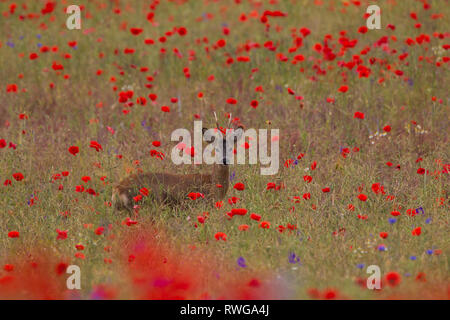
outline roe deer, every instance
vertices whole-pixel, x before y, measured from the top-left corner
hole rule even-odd
[[[222,135],[219,130],[223,132],[217,122],[216,117],[216,128],[208,132],[207,128],[203,128],[202,133],[206,142],[214,142],[216,160],[212,167],[212,172],[208,174],[176,174],[164,172],[151,172],[134,174],[122,180],[113,188],[112,201],[115,209],[127,208],[132,211],[134,204],[134,197],[138,195],[141,188],[145,188],[149,189],[149,195],[156,201],[160,203],[166,203],[170,205],[177,204],[187,199],[188,194],[193,192],[203,194],[206,199],[214,199],[218,201],[224,198],[227,192],[229,185],[229,165],[231,164],[230,157],[233,153],[234,145],[242,136],[244,130],[241,124],[234,130],[231,128],[225,129],[225,135]],[[210,134],[214,130],[215,134]]]

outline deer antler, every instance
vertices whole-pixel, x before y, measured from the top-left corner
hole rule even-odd
[[[220,128],[219,127],[217,116],[215,111],[213,112],[214,114],[216,124],[216,128]]]

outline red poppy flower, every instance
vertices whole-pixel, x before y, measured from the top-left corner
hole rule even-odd
[[[57,234],[58,232],[57,239],[62,240],[66,239],[67,238],[67,234],[68,230],[62,230],[56,229]]]
[[[85,255],[84,254],[80,252],[76,252],[74,256],[77,258],[81,259],[85,259]]]
[[[358,196],[359,200],[364,201],[366,201],[368,199],[367,195],[363,194],[359,194]]]
[[[139,222],[131,219],[132,218],[127,217],[124,222],[125,225],[130,226],[135,225]]]
[[[423,272],[419,272],[416,277],[415,280],[419,282],[426,282],[426,274]]]
[[[365,26],[361,26],[358,30],[359,33],[364,34],[368,32],[368,28]]]
[[[239,182],[240,183],[236,183],[233,188],[237,190],[241,191],[245,189],[245,185],[243,183]]]
[[[14,270],[14,265],[10,264],[5,264],[3,268],[5,271],[10,272]]]
[[[377,194],[385,194],[384,187],[385,186],[383,186],[379,183],[374,183],[371,188],[374,193]]]
[[[401,281],[401,279],[400,275],[396,272],[390,272],[386,274],[385,278],[388,285],[394,287],[398,285]]]
[[[226,241],[227,237],[227,235],[225,233],[221,232],[217,232],[215,235],[215,239],[217,240],[221,240]]]
[[[271,228],[270,227],[270,223],[266,221],[262,221],[260,224],[260,228],[267,229]]]
[[[143,32],[143,29],[141,28],[130,28],[130,32],[134,35],[136,35],[134,36],[138,35]]]
[[[91,195],[96,196],[98,195],[94,189],[90,188],[89,188],[85,190],[87,191],[86,192],[90,194]]]
[[[332,300],[337,298],[338,297],[338,293],[337,290],[331,288],[329,289],[324,290],[323,294],[323,298],[326,300]]]
[[[96,141],[91,141],[90,143],[90,147],[93,148],[95,148],[97,152],[100,152],[98,151],[103,150],[101,145]]]
[[[185,27],[182,27],[178,28],[178,34],[181,36],[185,36],[187,33],[187,29]]]
[[[388,233],[386,232],[380,232],[380,234],[379,234],[381,238],[386,239],[388,237]]]
[[[66,272],[66,270],[68,266],[66,263],[63,262],[59,263],[56,267],[56,273],[60,275]]]
[[[18,90],[18,86],[15,84],[7,84],[6,89],[7,92],[17,92]]]
[[[19,236],[19,232],[17,231],[11,231],[8,233],[8,237],[11,238],[18,238]]]
[[[95,230],[95,234],[98,235],[99,235],[103,234],[104,230],[104,227],[99,227]]]
[[[250,104],[252,106],[250,107],[257,108],[259,104],[260,103],[256,100],[252,100]]]
[[[78,152],[79,154],[79,147],[77,146],[72,146],[70,147],[69,147],[68,151],[73,155],[75,156]]]
[[[22,173],[18,172],[19,173],[14,173],[13,176],[16,181],[20,181],[24,179],[24,175]]]
[[[413,229],[411,233],[412,233],[413,236],[419,236],[421,233],[421,227],[416,227],[418,228]]]
[[[418,174],[423,175],[425,173],[425,169],[423,168],[419,168],[417,171]]]
[[[364,113],[360,112],[355,112],[354,114],[354,118],[363,119],[364,119],[365,116]]]
[[[266,188],[267,190],[274,189],[275,189],[276,185],[276,184],[272,182],[268,182],[270,183],[267,183],[267,187]]]
[[[199,223],[203,224],[205,222],[206,218],[203,216],[197,216],[197,219]]]
[[[140,193],[144,196],[148,196],[149,194],[149,190],[146,188],[144,187],[140,189]]]
[[[245,231],[249,229],[249,226],[245,224],[241,224],[243,225],[238,226],[238,230],[243,231]]]
[[[347,92],[349,88],[348,87],[347,85],[344,85],[342,86],[337,90],[342,93],[343,93]]]
[[[229,104],[233,104],[233,105],[237,103],[237,100],[233,98],[229,98],[225,101]]]
[[[191,200],[195,200],[199,198],[204,198],[204,195],[201,193],[194,193],[192,192],[188,194],[188,196]]]
[[[250,218],[256,221],[260,221],[261,217],[261,216],[255,213],[252,213],[250,216]]]

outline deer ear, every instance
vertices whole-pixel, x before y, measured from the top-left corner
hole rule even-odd
[[[239,126],[236,130],[235,128],[234,137],[234,141],[236,142],[240,140],[244,132],[244,128],[241,126]]]

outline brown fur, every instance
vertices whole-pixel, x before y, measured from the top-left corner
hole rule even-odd
[[[155,173],[151,172],[139,174],[134,174],[120,181],[113,189],[112,201],[116,209],[124,208],[132,209],[134,204],[134,197],[138,195],[140,189],[144,187],[148,189],[150,193],[149,196],[158,202],[171,205],[178,204],[185,200],[190,199],[186,196],[192,192],[198,192],[204,194],[205,199],[218,201],[224,198],[227,192],[229,184],[229,166],[215,164],[211,174],[190,174],[186,175],[166,173]],[[216,186],[221,184],[221,187]]]

